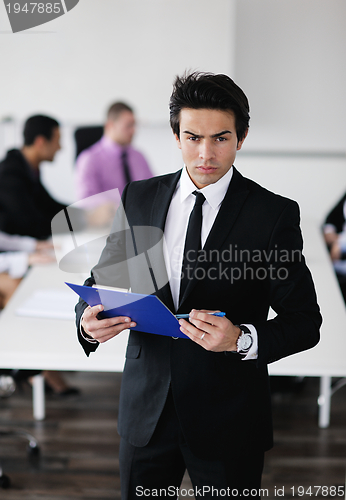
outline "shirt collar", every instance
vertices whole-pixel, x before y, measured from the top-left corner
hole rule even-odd
[[[228,171],[228,172],[215,183],[210,184],[202,189],[198,189],[192,181],[189,176],[185,165],[182,171],[180,179],[180,200],[182,204],[188,196],[192,194],[196,190],[203,193],[209,205],[215,210],[219,207],[225,196],[231,180],[233,173],[233,165]]]

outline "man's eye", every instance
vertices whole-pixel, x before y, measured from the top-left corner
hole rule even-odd
[[[228,140],[224,137],[218,137],[216,140],[220,142],[221,142]]]
[[[193,136],[189,136],[191,137],[188,137],[188,140],[194,141],[198,140],[198,137]]]

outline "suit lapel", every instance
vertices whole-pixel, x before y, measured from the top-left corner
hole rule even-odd
[[[151,220],[151,226],[155,228],[160,228],[163,232],[164,230],[167,214],[175,189],[181,174],[181,170],[167,177],[162,178],[159,182],[152,207]],[[158,298],[164,302],[169,309],[174,311],[175,309],[169,283],[168,281],[157,293]],[[156,243],[151,240],[151,247]],[[162,253],[162,260],[163,256],[163,250]],[[164,265],[164,261],[161,265]]]
[[[249,192],[245,181],[242,175],[233,166],[234,170],[233,175],[228,189],[217,216],[206,241],[204,248],[207,251],[220,248],[230,232],[247,197]]]
[[[230,233],[235,222],[249,193],[246,182],[242,175],[233,166],[234,170],[230,184],[220,208],[217,216],[209,234],[203,249],[208,255],[210,250],[216,250],[220,248]],[[196,285],[198,281],[197,279],[191,279],[188,284],[181,302],[179,305],[179,310]],[[207,268],[210,263],[205,261],[196,264],[201,268]]]
[[[179,171],[169,176],[160,179],[158,184],[157,189],[152,207],[151,217],[150,217],[152,226],[157,227],[164,230],[165,223],[169,206],[177,184],[181,174],[181,169]]]

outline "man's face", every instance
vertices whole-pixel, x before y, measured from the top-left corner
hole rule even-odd
[[[182,156],[190,178],[199,189],[216,182],[230,169],[234,162],[238,150],[240,150],[245,138],[238,142],[236,131],[234,114],[231,112],[207,109],[197,109],[183,108],[180,113],[180,138],[175,134],[178,146],[182,152]]]
[[[123,146],[129,145],[132,141],[135,132],[135,128],[136,124],[134,114],[128,111],[123,111],[116,120],[108,120],[106,127],[108,133],[112,140],[117,143]]]
[[[39,144],[41,161],[53,161],[55,156],[56,152],[61,149],[60,140],[60,131],[59,127],[55,127],[52,132],[52,136],[49,140],[42,136],[39,136],[38,146]]]

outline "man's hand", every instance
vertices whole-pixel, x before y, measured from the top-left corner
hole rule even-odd
[[[240,328],[234,325],[230,320],[225,317],[218,317],[207,313],[217,312],[215,311],[201,310],[191,310],[190,315],[189,322],[183,319],[179,320],[181,331],[192,340],[200,345],[207,350],[216,352],[229,351],[237,351],[237,341],[241,332]]]
[[[56,260],[54,255],[50,253],[39,252],[35,252],[28,255],[28,264],[31,265],[47,264],[50,263],[55,262]]]
[[[98,305],[93,307],[88,306],[85,310],[82,317],[81,325],[86,333],[88,335],[100,343],[103,343],[116,336],[124,330],[136,326],[136,322],[131,322],[131,318],[122,316],[112,318],[100,319],[102,320],[97,319],[97,314],[104,309],[103,305]]]
[[[332,245],[336,242],[338,238],[338,234],[334,231],[330,231],[328,232],[324,232],[324,237],[327,244],[331,246]]]
[[[48,252],[54,250],[54,246],[51,240],[46,240],[40,241],[42,240],[37,240],[36,245],[35,251],[38,252]]]
[[[342,254],[341,249],[338,238],[332,245],[330,251],[330,255],[332,260],[335,261],[340,259]]]

